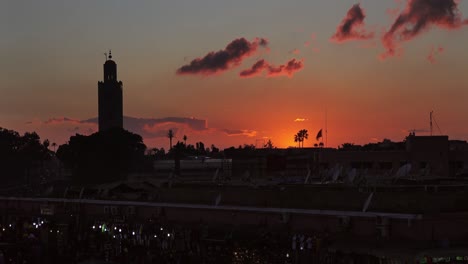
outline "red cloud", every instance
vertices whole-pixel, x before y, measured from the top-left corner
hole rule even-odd
[[[370,39],[374,37],[374,33],[372,32],[368,33],[363,29],[360,28],[364,25],[365,14],[364,11],[359,4],[355,4],[348,12],[346,16],[338,27],[336,33],[331,37],[331,41],[338,43],[341,43],[352,40],[365,40]]]
[[[468,24],[468,20],[462,20],[458,7],[458,1],[454,0],[408,0],[406,8],[396,19],[388,32],[386,32],[382,38],[382,42],[386,50],[380,57],[383,59],[397,55],[400,49],[397,42],[409,41],[430,28],[430,26],[435,26],[449,30],[461,28],[464,25]]]
[[[268,66],[267,62],[263,59],[262,59],[258,61],[249,69],[244,70],[239,73],[240,76],[245,78],[257,76],[257,75],[261,74],[262,70],[266,68]]]
[[[295,59],[290,60],[286,64],[277,66],[271,65],[263,59],[258,61],[249,69],[244,70],[238,74],[242,77],[246,78],[260,75],[265,69],[268,77],[285,76],[292,77],[296,71],[300,71],[304,67],[303,60],[299,61]]]
[[[302,70],[304,66],[303,61],[303,60],[299,61],[295,59],[289,60],[286,64],[277,66],[269,66],[267,69],[268,73],[266,74],[271,77],[280,76],[286,76],[291,77],[293,76],[295,72]]]
[[[209,53],[202,58],[197,58],[191,61],[190,63],[179,68],[176,73],[180,75],[190,74],[194,75],[198,74],[207,75],[211,75],[228,70],[230,68],[239,65],[243,59],[252,55],[257,51],[258,46],[267,47],[268,41],[262,38],[256,38],[254,41],[250,42],[244,38],[240,38],[234,40],[226,46],[224,50]]]

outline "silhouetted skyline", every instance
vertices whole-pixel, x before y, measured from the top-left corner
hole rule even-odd
[[[396,141],[402,140],[411,130],[418,130],[417,134],[427,134],[429,130],[429,111],[434,110],[443,134],[447,134],[452,138],[467,139],[468,119],[466,66],[468,59],[465,44],[468,40],[467,28],[468,4],[451,0],[441,1],[364,1],[299,1],[292,3],[261,0],[253,2],[243,0],[230,3],[210,0],[136,3],[119,3],[103,0],[98,3],[62,2],[47,0],[40,3],[11,2],[4,8],[0,25],[3,40],[0,44],[3,56],[0,66],[0,114],[1,126],[20,131],[36,131],[43,137],[60,144],[76,133],[89,134],[98,130],[96,123],[78,121],[97,117],[96,81],[101,79],[103,53],[112,48],[119,65],[119,77],[125,84],[123,105],[124,115],[147,120],[175,117],[177,121],[194,118],[205,121],[206,129],[193,129],[184,122],[149,122],[139,126],[148,133],[145,142],[148,146],[168,147],[167,138],[153,131],[173,129],[178,131],[174,141],[182,141],[182,135],[188,135],[191,143],[201,141],[221,147],[237,146],[270,139],[278,147],[294,146],[294,133],[306,128],[312,135],[325,128],[325,111],[328,116],[329,145],[335,147],[346,142],[360,144],[389,138]],[[304,144],[310,146],[317,142],[310,140]]]

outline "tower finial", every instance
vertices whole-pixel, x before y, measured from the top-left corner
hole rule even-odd
[[[112,59],[111,49],[110,51],[109,49],[109,59]]]

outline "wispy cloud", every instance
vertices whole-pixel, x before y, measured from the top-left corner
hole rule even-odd
[[[42,123],[49,125],[55,125],[67,123],[72,124],[78,124],[89,123],[93,123],[95,122],[81,121],[83,120],[74,119],[66,117],[61,117],[57,118],[53,117],[55,118],[50,118]]]
[[[427,59],[431,64],[435,64],[436,62],[436,57],[440,54],[444,52],[444,48],[440,46],[436,48],[433,46],[432,45],[430,52],[427,57]]]
[[[455,0],[408,0],[407,5],[405,10],[399,14],[390,28],[382,37],[382,41],[385,51],[380,57],[383,59],[401,54],[401,48],[399,43],[403,42],[410,41],[424,32],[430,29],[431,25],[448,30],[454,30],[468,24],[467,19],[463,20],[459,11],[458,6],[459,1]]]

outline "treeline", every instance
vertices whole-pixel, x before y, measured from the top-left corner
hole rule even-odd
[[[12,186],[28,185],[37,188],[37,184],[44,183],[55,178],[48,176],[56,176],[60,173],[70,172],[70,180],[75,184],[92,184],[124,180],[130,173],[153,173],[153,160],[162,159],[185,159],[193,156],[216,157],[222,157],[223,153],[213,145],[207,148],[203,142],[198,142],[194,145],[186,144],[186,140],[182,142],[178,142],[167,152],[163,149],[154,148],[148,149],[140,135],[121,129],[114,129],[102,132],[98,132],[88,136],[77,134],[71,137],[67,143],[59,146],[55,153],[56,144],[44,139],[42,143],[38,134],[34,132],[21,135],[16,131],[0,128],[0,177],[2,181],[0,189]],[[52,147],[54,151],[48,148]]]
[[[57,156],[63,163],[67,169],[71,171],[72,180],[76,183],[99,183],[124,180],[130,172],[150,172],[152,168],[151,160],[145,156],[146,147],[141,136],[122,129],[118,128],[103,132],[98,132],[88,136],[80,135],[71,136],[69,142],[60,146],[57,151]]]
[[[41,142],[39,135],[34,132],[30,133],[28,132],[21,135],[16,131],[0,128],[0,175],[2,183],[2,187],[6,187],[10,185],[23,184],[28,184],[33,185],[41,182],[47,173],[45,163],[51,160],[53,152],[48,149],[50,144],[48,140]]]
[[[405,150],[406,146],[406,142],[405,141],[401,142],[394,142],[388,139],[384,139],[382,142],[370,143],[363,145],[357,145],[353,143],[345,143],[341,145],[338,149],[338,150],[345,151],[400,151]]]

